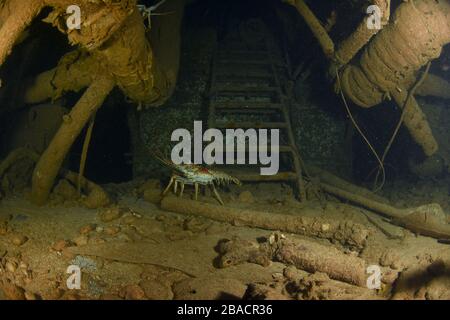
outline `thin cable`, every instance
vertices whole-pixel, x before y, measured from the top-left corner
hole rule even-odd
[[[385,150],[381,159],[382,163],[384,163],[386,157],[394,141],[403,122],[409,105],[408,103],[411,98],[417,89],[423,82],[428,75],[431,64],[430,61],[427,65],[425,70],[421,77],[410,90],[403,104],[402,111],[400,118],[388,144],[385,149]],[[380,167],[379,167],[375,178],[374,185],[374,192],[380,191],[384,184],[384,179],[382,184],[377,188],[375,188],[376,184],[377,184],[380,172]]]
[[[77,190],[79,195],[81,195],[81,189],[82,179],[84,176],[88,151],[92,136],[92,133],[95,121],[96,113],[94,113],[91,118],[89,126],[86,132],[86,133],[82,149],[82,151],[79,168],[77,184]]]
[[[350,119],[357,130],[368,146],[371,151],[374,155],[378,162],[383,174],[382,178],[383,177],[382,183],[383,185],[386,177],[383,163],[381,160],[376,151],[365,135],[360,128],[354,118],[351,112],[345,97],[342,89],[340,76],[337,68],[335,68],[337,81],[338,81],[339,91],[345,107]]]

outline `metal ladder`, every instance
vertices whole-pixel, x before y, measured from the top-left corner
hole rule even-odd
[[[306,200],[304,183],[302,176],[302,164],[294,138],[289,115],[289,101],[283,93],[278,75],[277,68],[280,64],[274,56],[272,49],[273,43],[268,39],[249,44],[236,36],[218,44],[213,62],[210,89],[208,124],[209,128],[216,128],[221,130],[232,129],[280,129],[280,165],[283,160],[289,169],[273,175],[264,176],[255,171],[255,166],[239,165],[225,167],[225,171],[244,182],[257,182],[284,181],[296,184],[297,194],[300,201]],[[283,164],[279,166],[287,167]]]

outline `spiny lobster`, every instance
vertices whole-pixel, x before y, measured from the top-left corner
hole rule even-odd
[[[229,175],[223,172],[213,170],[200,166],[192,164],[181,164],[177,165],[161,156],[153,154],[157,159],[165,165],[173,169],[174,169],[169,183],[162,193],[164,197],[170,189],[171,186],[174,185],[174,193],[177,194],[178,182],[180,185],[180,189],[179,198],[183,195],[185,185],[193,185],[195,190],[194,200],[198,200],[199,185],[210,186],[216,198],[221,205],[225,205],[216,189],[215,184],[219,186],[234,183],[240,186],[241,182],[236,178]]]

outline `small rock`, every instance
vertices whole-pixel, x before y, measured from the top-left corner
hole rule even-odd
[[[90,239],[89,240],[89,244],[93,244],[93,245],[105,243],[106,241],[106,240],[97,236],[98,237],[94,237]]]
[[[103,222],[110,222],[119,218],[122,216],[122,213],[118,207],[114,207],[112,208],[108,208],[102,211],[99,215],[100,220]]]
[[[61,252],[62,255],[65,259],[70,260],[74,259],[76,255],[75,253],[74,253],[67,249],[69,248],[64,248]]]
[[[113,236],[120,232],[121,231],[120,227],[116,226],[109,226],[104,229],[104,233],[108,235]]]
[[[92,189],[88,196],[84,198],[82,202],[86,207],[91,209],[102,208],[108,206],[111,202],[111,200],[106,192],[101,188],[97,187],[97,188]]]
[[[167,216],[164,214],[159,214],[154,218],[158,221],[163,222],[167,220]]]
[[[160,203],[162,198],[161,193],[162,192],[158,189],[148,189],[144,191],[143,197],[145,201],[155,204],[159,204]]]
[[[387,270],[382,273],[382,278],[381,280],[383,283],[390,284],[394,283],[397,279],[399,274],[399,272],[392,270]]]
[[[143,218],[142,217],[142,215],[138,213],[133,211],[132,214],[133,216],[139,219]]]
[[[56,300],[60,299],[63,295],[65,291],[59,288],[51,288],[42,293],[43,300]]]
[[[70,246],[70,242],[66,240],[62,239],[57,241],[52,245],[52,249],[56,251],[61,251],[65,248]]]
[[[86,225],[80,228],[80,229],[79,233],[82,234],[87,234],[95,230],[96,229],[96,225],[94,224],[89,224],[87,225]]]
[[[139,285],[144,291],[146,297],[151,300],[169,300],[173,299],[173,294],[170,287],[167,285],[157,280],[144,280],[139,283]]]
[[[18,234],[14,234],[11,239],[11,243],[17,246],[21,246],[22,245],[28,241],[28,237]]]
[[[272,274],[272,278],[276,281],[280,281],[284,279],[284,275],[282,273],[278,272]]]
[[[17,264],[13,261],[7,261],[5,265],[6,270],[12,273],[14,273],[17,269]]]
[[[392,266],[392,265],[396,268],[392,268],[395,269],[400,268],[401,264],[399,260],[400,260],[398,255],[392,250],[386,250],[381,256],[379,262],[381,266]]]
[[[11,283],[4,283],[2,287],[5,297],[9,300],[25,300],[25,290],[22,288],[15,285]]]
[[[141,287],[137,285],[129,285],[122,289],[121,296],[128,300],[144,300],[145,298],[145,293]]]
[[[142,186],[139,187],[140,191],[144,191],[150,189],[160,189],[160,181],[156,179],[149,179],[149,180],[145,182]]]
[[[285,277],[290,280],[293,281],[297,280],[299,276],[298,270],[296,267],[292,266],[289,266],[283,269],[283,273],[284,277]]]
[[[131,215],[126,215],[128,216],[125,216],[122,220],[123,223],[129,225],[131,225],[137,222],[137,218],[136,217]]]
[[[83,246],[88,244],[89,237],[85,234],[83,234],[73,239],[73,241],[76,245],[77,246]]]
[[[395,260],[391,262],[390,267],[395,270],[398,270],[403,269],[404,266],[402,261],[398,259],[399,260]]]
[[[74,200],[78,199],[79,195],[77,190],[70,182],[65,179],[63,179],[59,181],[59,182],[55,187],[53,193],[62,196],[64,200]]]
[[[104,228],[100,226],[97,226],[99,227],[95,227],[97,228],[95,229],[97,233],[102,233],[104,230]]]
[[[255,200],[251,192],[249,191],[244,191],[239,194],[239,198],[238,198],[240,202],[245,203],[254,203],[255,201]]]
[[[9,229],[8,228],[8,224],[5,222],[0,222],[0,235],[2,235],[2,236],[7,234]]]
[[[26,269],[21,269],[23,268],[19,269],[20,273],[24,276],[27,277],[31,277],[31,273]]]
[[[28,300],[38,300],[38,296],[35,294],[31,292],[28,292],[28,291],[24,293],[25,299]]]

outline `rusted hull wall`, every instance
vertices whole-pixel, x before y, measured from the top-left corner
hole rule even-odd
[[[347,132],[348,128],[347,124],[343,118],[325,111],[323,107],[313,102],[309,101],[296,106],[291,120],[293,124],[297,142],[305,162],[309,163],[334,173],[342,177],[349,178],[352,176],[352,141]]]

